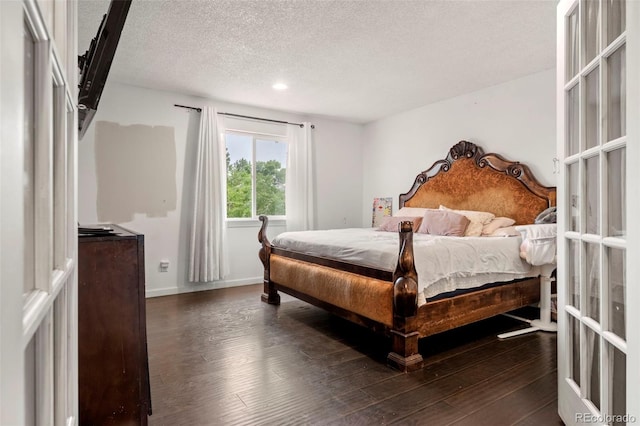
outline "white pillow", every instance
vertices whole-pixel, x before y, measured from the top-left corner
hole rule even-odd
[[[392,215],[395,217],[423,217],[427,211],[433,210],[437,210],[439,209],[434,209],[414,207],[403,207]]]
[[[516,230],[516,226],[508,226],[506,227],[502,227],[497,229],[492,233],[487,236],[494,237],[501,237],[520,236],[520,232]]]
[[[494,213],[485,212],[462,210],[456,210],[448,208],[440,204],[440,210],[451,211],[462,215],[468,218],[470,222],[465,231],[464,236],[481,236],[484,225],[489,224],[495,217]]]
[[[489,223],[483,227],[482,234],[484,236],[491,235],[495,231],[500,228],[508,227],[515,224],[515,220],[510,218],[504,217],[497,217]]]

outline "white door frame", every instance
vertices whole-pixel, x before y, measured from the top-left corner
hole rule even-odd
[[[16,221],[16,211],[11,207],[23,203],[22,189],[13,182],[13,177],[18,176],[22,173],[22,164],[14,160],[20,157],[21,144],[14,141],[21,141],[23,137],[23,106],[21,93],[23,85],[23,72],[21,64],[23,60],[23,46],[15,34],[22,35],[22,4],[18,2],[0,2],[0,174],[0,424],[25,424],[25,415],[23,408],[25,404],[24,356],[22,346],[23,329],[22,324],[22,294],[23,270],[14,266],[22,264],[20,245],[23,236],[18,228],[6,225]],[[20,283],[13,286],[9,283]]]
[[[571,207],[568,177],[566,171],[566,158],[571,157],[570,161],[583,162],[583,155],[565,155],[566,123],[566,90],[567,84],[565,39],[568,35],[565,18],[579,3],[583,4],[585,0],[561,0],[558,6],[557,37],[557,149],[561,164],[558,192],[558,204],[563,211],[559,217],[558,250],[558,277],[559,281],[558,298],[558,402],[559,412],[565,424],[610,424],[612,418],[603,416],[584,393],[588,379],[585,367],[580,368],[580,379],[582,390],[567,378],[572,374],[571,346],[568,311],[574,312],[577,318],[581,318],[580,346],[583,355],[591,349],[585,341],[585,331],[592,330],[604,339],[600,347],[600,357],[604,358],[600,365],[600,385],[603,390],[600,400],[600,407],[603,414],[610,415],[608,402],[609,384],[604,381],[612,361],[606,349],[610,344],[626,354],[626,422],[633,423],[640,421],[640,402],[637,397],[640,391],[640,337],[636,331],[640,324],[640,315],[634,307],[640,300],[640,289],[637,285],[640,274],[640,226],[635,219],[640,203],[640,119],[640,86],[638,82],[640,74],[640,0],[626,0],[626,36],[617,38],[617,45],[626,44],[626,76],[627,92],[626,137],[620,138],[619,142],[607,142],[607,150],[626,146],[626,239],[608,237],[604,229],[599,230],[602,237],[570,232],[567,212]],[[604,287],[606,269],[600,268],[600,322],[583,317],[582,312],[567,306],[568,265],[574,260],[568,257],[567,238],[604,246],[600,253],[605,256],[609,247],[625,249],[626,265],[626,299],[625,303],[626,341],[608,331],[607,305],[608,295]],[[603,82],[608,72],[600,67],[600,114],[606,117]],[[600,157],[600,173],[606,173],[607,168],[602,148],[594,147],[586,154]],[[600,204],[606,200],[608,190],[600,183]],[[587,299],[584,283],[581,289],[581,305],[583,310]],[[580,198],[584,198],[585,189],[583,179],[580,177],[581,193]],[[577,77],[570,82],[578,81],[584,86],[584,77]],[[601,207],[599,217],[606,215],[605,207]],[[580,133],[586,130],[581,121]],[[584,69],[580,59],[578,67]],[[581,259],[580,264],[584,266],[585,260]],[[581,96],[586,90],[581,87]],[[581,99],[580,108],[585,108]]]
[[[60,0],[0,0],[0,126],[0,237],[0,425],[71,425],[77,423],[77,234],[76,172],[77,168],[77,43],[76,39],[77,3]],[[26,49],[32,38],[34,45],[33,68],[25,69]],[[33,75],[33,93],[25,96],[25,75]],[[26,130],[25,107],[33,111],[32,127]]]
[[[640,300],[640,261],[640,223],[635,219],[640,208],[640,1],[632,0],[627,2],[627,122],[628,140],[627,149],[628,161],[631,166],[627,168],[628,185],[627,192],[627,218],[634,218],[627,223],[628,236],[627,257],[627,305],[634,308],[627,310],[627,329],[631,331],[627,335],[627,412],[635,418],[636,422],[640,422],[640,359],[640,310],[635,307]]]

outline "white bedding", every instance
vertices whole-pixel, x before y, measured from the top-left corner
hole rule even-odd
[[[414,234],[414,258],[419,280],[419,294],[427,298],[446,292],[476,287],[487,283],[507,281],[538,275],[538,271],[518,256],[522,239],[518,237],[447,237],[422,234]],[[335,230],[292,232],[286,232],[279,235],[271,242],[274,246],[312,255],[335,259],[389,271],[393,271],[396,266],[399,247],[399,234],[394,232],[383,232],[368,228],[352,228]],[[419,304],[425,303],[422,296]]]
[[[531,265],[543,265],[556,263],[557,225],[553,223],[551,224],[537,224],[518,226],[516,228],[522,235],[523,241],[520,247],[520,257],[524,259]]]

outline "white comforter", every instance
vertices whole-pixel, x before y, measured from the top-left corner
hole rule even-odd
[[[537,275],[537,270],[532,270],[531,266],[519,257],[519,249],[522,241],[520,237],[446,237],[423,234],[414,234],[414,252],[415,264],[419,279],[419,291],[426,299],[445,292],[476,287],[488,283],[505,281]],[[399,247],[399,235],[394,232],[383,232],[368,228],[345,229],[318,231],[286,232],[279,235],[271,242],[275,246],[312,255],[330,258],[390,271],[395,270]]]

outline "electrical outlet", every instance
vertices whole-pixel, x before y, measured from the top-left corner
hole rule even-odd
[[[164,260],[160,262],[159,268],[160,272],[167,272],[169,269],[169,265],[170,265],[169,261],[165,260]]]

